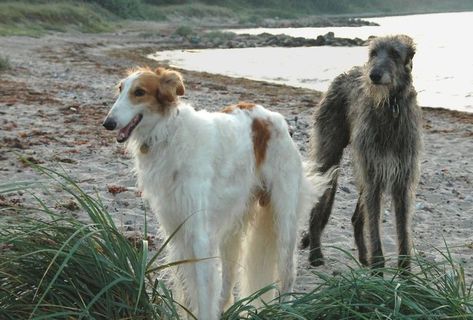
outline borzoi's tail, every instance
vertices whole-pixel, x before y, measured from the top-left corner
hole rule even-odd
[[[248,228],[243,251],[244,252],[243,269],[241,283],[241,296],[246,297],[267,286],[280,281],[282,293],[291,292],[296,269],[295,246],[298,226],[300,218],[307,217],[312,207],[328,187],[336,168],[323,175],[305,175],[299,180],[295,179],[294,188],[278,190],[274,189],[274,197],[269,204],[262,206],[255,204],[250,211],[250,221]],[[256,300],[253,305],[261,305],[258,301],[263,300],[268,302],[274,298],[277,290],[270,290]],[[287,195],[293,192],[293,199]]]
[[[267,286],[277,282],[277,277],[276,267],[278,256],[278,241],[276,233],[272,207],[270,204],[262,207],[255,203],[250,213],[252,221],[249,224],[244,246],[243,269],[241,283],[241,297],[246,297]],[[276,290],[270,290],[256,300],[252,305],[262,305],[258,302],[261,298],[265,301],[270,301],[275,295]]]

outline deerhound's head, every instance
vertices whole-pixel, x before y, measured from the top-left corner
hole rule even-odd
[[[412,38],[405,35],[397,35],[377,38],[371,41],[369,48],[369,61],[368,59],[366,74],[369,85],[378,89],[391,92],[399,90],[411,83],[412,60],[415,53],[415,46]]]

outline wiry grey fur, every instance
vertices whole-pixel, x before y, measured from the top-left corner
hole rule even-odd
[[[383,267],[385,263],[380,236],[380,220],[383,192],[391,192],[397,229],[399,260],[399,267],[410,269],[411,237],[410,223],[415,197],[415,191],[419,175],[419,154],[422,146],[421,135],[421,111],[416,102],[416,92],[412,84],[411,69],[415,48],[412,38],[402,35],[378,38],[372,41],[369,48],[369,60],[364,66],[354,67],[347,73],[341,74],[334,80],[319,107],[315,110],[311,144],[311,156],[314,163],[314,171],[324,173],[334,166],[339,165],[345,147],[351,142],[353,153],[353,161],[360,195],[352,220],[360,261],[363,265],[375,268]],[[330,216],[337,184],[338,175],[334,174],[331,187],[311,211],[309,234],[302,240],[302,246],[310,245],[310,261],[313,266],[324,264],[320,241],[321,234]],[[369,242],[368,250],[364,239],[367,232]]]

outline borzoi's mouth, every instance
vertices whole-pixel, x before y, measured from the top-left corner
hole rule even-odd
[[[118,131],[117,140],[117,142],[122,143],[126,141],[130,136],[132,132],[140,122],[142,120],[143,116],[140,114],[138,114],[123,128]]]

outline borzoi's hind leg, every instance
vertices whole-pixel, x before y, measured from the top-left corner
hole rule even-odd
[[[224,240],[220,247],[220,253],[222,264],[222,290],[220,299],[220,310],[223,312],[232,305],[234,300],[233,289],[235,285],[237,273],[241,263],[240,260],[241,245],[242,239],[242,231],[234,232]]]
[[[278,252],[278,261],[277,269],[280,281],[280,288],[281,294],[292,292],[296,276],[296,259],[295,254],[298,223],[298,213],[297,215],[299,197],[299,193],[294,191],[298,189],[296,182],[293,184],[288,183],[289,179],[284,182],[284,185],[275,183],[271,192],[271,205],[273,213],[273,223],[275,223],[275,232],[277,239],[276,249]]]
[[[410,217],[412,209],[413,199],[413,195],[409,190],[408,186],[395,186],[393,189],[392,196],[396,218],[396,222],[398,245],[399,260],[398,263],[399,268],[406,270],[410,270],[410,260],[412,240],[410,225]]]
[[[365,242],[364,227],[365,222],[364,213],[363,198],[362,200],[363,195],[360,193],[356,207],[355,211],[352,217],[352,224],[354,229],[354,233],[355,243],[358,249],[359,261],[364,266],[368,266],[367,251]]]

